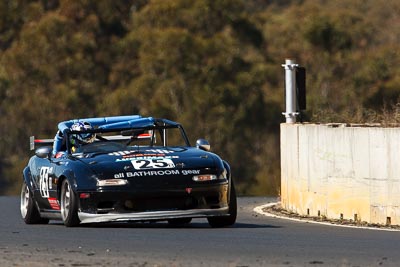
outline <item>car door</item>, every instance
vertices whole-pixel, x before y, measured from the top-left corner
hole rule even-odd
[[[41,211],[57,211],[61,209],[57,200],[57,189],[55,172],[56,168],[56,161],[60,161],[58,159],[50,158],[41,158],[37,157],[36,160],[35,169],[32,173],[32,177],[34,180],[36,186],[34,192],[37,203]]]

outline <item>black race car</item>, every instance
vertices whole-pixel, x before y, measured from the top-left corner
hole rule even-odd
[[[165,119],[145,118],[138,115],[98,118],[78,119],[58,123],[59,131],[54,139],[35,139],[31,137],[31,150],[38,146],[23,172],[23,180],[20,205],[22,217],[26,224],[47,223],[51,220],[62,220],[66,226],[74,226],[85,223],[132,221],[167,221],[171,224],[178,225],[190,223],[193,218],[206,218],[212,227],[223,227],[232,225],[236,222],[237,210],[236,195],[229,164],[210,151],[209,143],[203,139],[197,140],[196,147],[191,147],[183,127],[178,123]]]

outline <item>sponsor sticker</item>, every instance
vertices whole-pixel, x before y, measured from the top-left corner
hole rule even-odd
[[[118,159],[115,160],[115,162],[131,161],[134,160],[145,160],[162,159],[176,159],[180,157],[178,156],[168,156],[152,155],[146,155],[140,154],[140,156],[136,155],[136,156],[125,157]]]
[[[161,154],[167,154],[174,153],[174,151],[173,150],[159,149],[149,149],[145,151],[147,152],[151,152]]]
[[[123,156],[123,157],[135,155],[135,154],[137,155],[138,154],[138,150],[125,150],[127,151],[122,151],[112,152],[107,155],[116,156]],[[143,151],[149,152],[156,153],[151,155],[155,156],[154,155],[158,156],[162,156],[166,154],[174,153],[174,151],[173,150],[161,149],[148,149]],[[143,155],[147,155],[145,154],[140,154]],[[147,154],[150,155],[152,154]]]
[[[52,209],[56,210],[60,210],[60,207],[56,198],[48,198],[49,203]]]
[[[166,169],[168,170],[147,170],[131,172],[123,172],[114,174],[114,178],[118,179],[123,178],[139,177],[154,176],[166,176],[187,175],[200,174],[200,170],[170,170]]]
[[[182,174],[184,175],[199,174],[200,174],[200,170],[182,170]]]

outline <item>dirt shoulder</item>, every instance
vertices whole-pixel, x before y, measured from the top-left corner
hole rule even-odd
[[[364,221],[358,221],[343,219],[330,219],[323,216],[315,217],[317,216],[305,216],[301,215],[288,211],[283,208],[279,202],[277,203],[272,203],[261,206],[255,209],[255,211],[260,212],[265,215],[275,217],[300,221],[307,222],[336,225],[337,226],[351,227],[360,228],[368,228],[370,229],[381,230],[400,231],[400,225],[388,225],[376,224],[368,223]]]

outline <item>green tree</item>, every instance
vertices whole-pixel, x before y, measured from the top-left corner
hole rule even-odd
[[[207,137],[211,142],[215,150],[231,162],[240,190],[247,193],[248,184],[257,182],[253,173],[265,163],[253,161],[254,155],[258,153],[265,137],[264,131],[270,131],[263,122],[271,119],[266,116],[269,105],[265,101],[262,85],[265,81],[266,62],[257,48],[261,46],[262,36],[255,25],[251,24],[249,15],[243,12],[243,1],[153,1],[134,14],[130,33],[121,42],[121,53],[130,55],[136,66],[132,67],[130,74],[123,74],[121,87],[114,91],[103,109],[110,109],[113,105],[119,113],[137,112],[147,115],[166,117],[180,121],[185,125],[192,140],[198,137]],[[243,30],[244,26],[251,28],[254,39],[243,38]],[[117,66],[133,64],[120,55],[121,63]]]
[[[5,0],[0,3],[0,120],[2,126],[0,130],[0,190],[16,192],[21,172],[29,157],[27,150],[29,136],[34,134],[50,138],[55,134],[57,121],[80,117],[136,114],[173,119],[183,123],[193,141],[200,136],[209,139],[214,150],[230,161],[240,194],[276,194],[279,190],[280,173],[279,136],[279,125],[284,119],[281,113],[284,108],[283,94],[284,80],[282,64],[286,58],[293,58],[307,69],[307,116],[311,121],[326,122],[339,121],[354,122],[399,120],[397,103],[400,95],[400,71],[396,67],[400,62],[398,51],[400,39],[400,2],[395,0],[331,0],[266,1],[258,0],[129,0],[108,1],[104,0]]]

